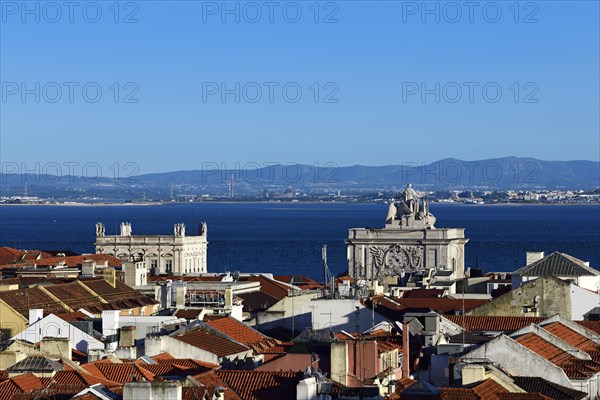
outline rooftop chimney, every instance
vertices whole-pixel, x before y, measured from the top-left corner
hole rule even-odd
[[[106,310],[102,312],[102,335],[106,337],[110,343],[114,343],[117,339],[116,334],[117,336],[119,321],[119,317],[120,311],[116,310]]]
[[[51,359],[65,359],[72,360],[72,342],[70,338],[58,337],[43,337],[40,342],[40,349],[43,354],[47,357]]]
[[[541,259],[544,257],[544,252],[526,252],[526,265],[528,265]]]
[[[30,309],[29,312],[29,326],[33,325],[35,323],[43,318],[43,309]]]
[[[410,375],[410,371],[409,348],[409,322],[403,322],[402,327],[402,337],[403,341],[402,350],[402,377],[407,379]]]
[[[114,268],[110,267],[103,270],[103,276],[104,280],[108,282],[113,288],[116,287],[116,272]]]

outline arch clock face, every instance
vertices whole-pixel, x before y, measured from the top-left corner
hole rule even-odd
[[[410,265],[408,257],[406,253],[403,249],[398,246],[392,246],[386,253],[384,259],[385,265],[386,267],[395,271],[401,271],[409,268]]]

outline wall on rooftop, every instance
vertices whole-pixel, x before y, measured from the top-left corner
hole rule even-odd
[[[148,337],[145,341],[145,355],[150,357],[167,352],[176,358],[191,358],[202,361],[215,364],[219,364],[219,358],[214,354],[179,340],[173,338],[169,336],[161,336],[157,337]]]
[[[467,312],[466,315],[487,316],[538,316],[548,318],[558,313],[569,319],[574,319],[572,316],[572,308],[571,283],[552,277],[542,277],[532,281],[528,282],[517,288],[474,309]],[[536,296],[539,296],[539,302],[537,306],[537,312],[532,309]]]
[[[571,320],[583,320],[586,313],[598,305],[599,298],[598,294],[580,287],[572,283],[571,288]]]
[[[477,362],[487,361],[495,363],[511,372],[514,376],[523,376],[536,377],[541,376],[550,381],[569,388],[573,387],[570,381],[562,369],[549,361],[504,335],[501,335],[493,340],[466,354],[463,358],[467,363],[471,359]]]
[[[40,342],[43,337],[59,337],[71,339],[73,347],[80,351],[86,353],[91,349],[104,349],[104,343],[91,336],[55,315],[50,314],[13,337],[13,339],[20,339],[35,343]]]
[[[12,307],[8,306],[4,301],[0,300],[0,342],[8,339],[16,335],[24,330],[28,327],[28,320],[19,313],[15,311]]]

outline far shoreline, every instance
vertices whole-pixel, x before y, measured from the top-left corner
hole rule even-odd
[[[297,202],[283,201],[279,202],[275,201],[204,201],[202,202],[167,202],[145,203],[64,203],[43,204],[27,203],[22,204],[12,203],[0,203],[0,207],[5,206],[28,207],[125,207],[129,206],[138,207],[164,206],[173,205],[189,205],[212,204],[248,204],[271,205],[281,205],[292,206],[306,204],[334,205],[335,204],[350,205],[354,204],[367,205],[386,205],[390,203],[382,202],[369,202],[317,201],[301,201]],[[430,205],[439,206],[456,206],[485,207],[514,206],[514,207],[527,206],[600,206],[600,203],[492,203],[478,204],[439,202],[429,202]]]

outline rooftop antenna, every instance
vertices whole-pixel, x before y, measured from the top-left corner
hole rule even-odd
[[[322,257],[324,272],[324,294],[327,295],[329,291],[329,295],[333,296],[334,292],[334,282],[333,277],[328,267],[327,262],[327,246],[325,243],[322,247]]]

